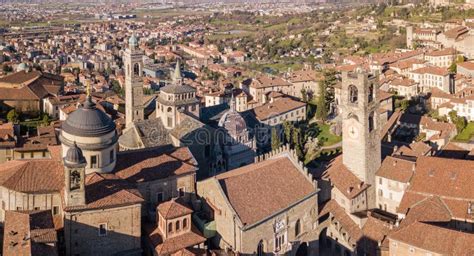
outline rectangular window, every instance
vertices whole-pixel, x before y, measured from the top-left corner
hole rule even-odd
[[[46,152],[44,150],[42,153],[42,157],[45,158],[46,156]]]
[[[164,196],[163,192],[158,192],[157,195],[157,202],[160,203],[164,201]]]
[[[185,187],[180,187],[182,188],[178,188],[178,197],[182,197],[185,196]]]
[[[91,168],[97,168],[98,166],[98,156],[91,156],[91,162],[90,164]]]
[[[34,158],[34,152],[30,152],[30,158]]]
[[[109,155],[110,163],[112,163],[114,162],[114,151],[113,148],[110,152],[110,157]]]
[[[35,212],[36,211],[40,210],[40,207],[34,207]]]
[[[21,153],[21,159],[24,159],[24,153]]]
[[[107,224],[105,223],[101,224],[99,224],[98,235],[101,236],[106,236],[107,234]]]
[[[53,206],[52,210],[53,214],[54,215],[60,214],[59,213],[59,207],[57,206]]]

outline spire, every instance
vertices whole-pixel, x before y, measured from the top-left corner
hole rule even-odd
[[[234,92],[232,90],[231,95],[230,110],[234,112],[236,111],[236,104],[234,96]]]
[[[135,37],[135,33],[132,33],[132,35],[129,39],[129,47],[133,49],[138,46],[138,40],[136,36]]]
[[[174,72],[173,81],[176,83],[181,83],[182,79],[181,68],[180,60],[178,59],[176,63],[175,71]]]
[[[84,108],[87,109],[91,109],[95,107],[95,103],[93,103],[90,91],[90,81],[87,81],[86,84],[86,99],[83,105]]]

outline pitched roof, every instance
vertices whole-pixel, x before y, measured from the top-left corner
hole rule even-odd
[[[415,222],[407,226],[390,235],[390,239],[398,241],[435,253],[445,255],[474,255],[474,235],[469,233],[462,232],[446,228],[420,222]]]
[[[327,170],[323,174],[323,179],[328,180],[340,191],[348,198],[353,198],[359,194],[369,186],[363,182],[350,171],[343,163],[343,157],[344,156],[340,155],[333,160],[329,165]]]
[[[61,162],[54,160],[14,160],[0,165],[0,185],[14,191],[28,193],[35,193],[58,192],[64,187],[63,168]]]
[[[118,153],[116,166],[114,173],[121,178],[134,183],[146,182],[159,179],[163,179],[168,177],[195,173],[196,169],[194,158],[187,147],[176,148],[170,145],[161,147],[142,150],[126,151]]]
[[[120,206],[139,204],[143,202],[143,198],[134,185],[120,178],[113,174],[107,174],[93,173],[86,176],[85,183],[85,188],[86,204],[81,206],[65,207],[65,211],[89,210],[110,208]]]
[[[191,231],[190,231],[178,236],[165,239],[161,233],[158,227],[149,226],[145,226],[145,231],[147,234],[148,239],[158,255],[167,255],[178,252],[183,249],[204,243],[207,239],[191,224]]]
[[[57,249],[55,245],[51,246],[50,243],[57,243],[57,235],[50,210],[46,210],[44,211],[24,211],[26,212],[8,211],[5,212],[5,219],[3,249],[3,255],[53,255],[51,256],[58,255]]]
[[[231,205],[244,225],[248,225],[253,224],[289,207],[310,195],[316,191],[315,187],[290,159],[290,156],[284,155],[252,164],[218,175],[213,178],[217,181]]]
[[[184,216],[192,213],[193,211],[189,206],[185,205],[185,203],[180,200],[176,200],[174,199],[162,203],[158,205],[157,209],[159,213],[163,218],[168,219],[172,219]]]
[[[252,110],[258,120],[262,121],[277,115],[280,115],[290,111],[304,107],[306,103],[295,100],[288,97],[282,97],[274,100],[274,101],[255,108]]]
[[[381,167],[379,169],[376,174],[377,176],[405,183],[409,182],[412,176],[414,171],[415,163],[403,159],[387,156],[382,163]]]

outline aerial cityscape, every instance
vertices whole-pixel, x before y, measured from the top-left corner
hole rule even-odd
[[[0,255],[11,256],[113,256],[236,256],[240,255],[337,256],[474,255],[474,0],[402,0],[398,1],[348,0],[116,0],[81,2],[65,0],[0,0]]]

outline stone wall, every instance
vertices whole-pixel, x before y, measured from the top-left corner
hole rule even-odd
[[[140,211],[141,207],[140,203],[135,205],[127,206],[109,209],[105,209],[77,212],[66,212],[64,218],[64,230],[66,249],[66,255],[101,255],[99,256],[113,255],[119,253],[124,253],[124,255],[141,255],[141,216]],[[99,235],[99,225],[107,224],[107,234],[103,236]]]

